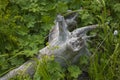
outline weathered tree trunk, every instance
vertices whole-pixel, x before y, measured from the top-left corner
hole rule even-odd
[[[55,61],[56,61],[62,65],[60,66],[66,66],[66,64],[65,60],[63,60],[65,59],[72,63],[73,64],[78,62],[79,58],[81,55],[85,55],[89,56],[91,55],[88,49],[87,48],[86,43],[86,39],[90,37],[86,35],[87,32],[91,30],[96,28],[97,26],[98,25],[93,25],[79,28],[75,30],[74,30],[71,32],[69,32],[68,27],[70,26],[67,26],[76,20],[72,19],[74,20],[69,23],[69,20],[66,21],[63,16],[59,15],[58,14],[56,21],[55,26],[51,32],[50,31],[49,38],[49,45],[42,49],[38,52],[37,59],[42,59],[42,56],[46,55],[51,56],[49,55],[54,55],[55,57]],[[0,80],[8,80],[13,77],[20,74],[29,74],[30,76],[34,76],[33,75],[35,71],[35,67],[37,64],[38,63],[34,60],[30,60],[28,61],[19,67],[15,69],[14,69],[2,77],[1,76]],[[55,49],[54,47],[58,46],[56,47],[59,47]],[[65,58],[63,59],[61,58],[61,57]]]

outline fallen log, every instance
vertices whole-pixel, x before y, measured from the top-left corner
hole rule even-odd
[[[65,59],[73,64],[77,63],[78,62],[81,55],[85,55],[89,56],[91,55],[88,49],[87,48],[86,42],[87,38],[88,38],[90,37],[86,35],[87,32],[96,28],[97,26],[98,25],[93,25],[79,28],[74,30],[71,33],[68,29],[68,25],[63,16],[59,15],[58,15],[56,19],[55,26],[52,31],[49,35],[49,45],[44,48],[40,50],[39,51],[37,55],[37,59],[40,60],[43,58],[41,57],[45,55],[49,56],[54,55],[55,57],[55,61],[56,61],[62,65],[60,66],[66,66],[66,64],[65,60],[64,60]],[[12,78],[17,75],[23,74],[27,74],[31,76],[33,76],[35,71],[35,67],[37,64],[38,63],[34,60],[29,60],[19,67],[15,69],[14,69],[6,74],[0,78],[0,80],[10,80],[8,79]],[[57,46],[59,48],[53,49],[51,49]],[[61,57],[65,58],[63,59]]]

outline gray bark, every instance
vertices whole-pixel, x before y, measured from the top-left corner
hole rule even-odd
[[[65,59],[73,64],[77,63],[81,55],[85,55],[89,56],[91,55],[88,49],[87,48],[86,42],[87,38],[88,38],[90,37],[86,35],[87,32],[96,28],[97,26],[98,25],[93,25],[79,28],[74,30],[71,33],[67,28],[69,27],[67,22],[65,20],[63,16],[59,15],[58,15],[55,23],[55,27],[52,30],[49,35],[49,45],[44,48],[40,50],[39,51],[37,57],[38,60],[42,59],[42,56],[46,55],[51,56],[49,55],[54,55],[55,57],[55,61],[56,61],[62,65],[60,66],[66,66],[66,63],[64,59]],[[2,77],[1,76],[0,80],[8,80],[13,77],[17,75],[19,75],[23,73],[24,74],[29,74],[30,76],[34,76],[33,75],[35,71],[35,67],[37,64],[38,63],[34,60],[30,60],[28,61],[19,67],[15,69],[14,69]],[[59,48],[53,49],[53,48],[57,46]],[[71,25],[72,22],[70,22]],[[74,23],[74,20],[73,21]]]

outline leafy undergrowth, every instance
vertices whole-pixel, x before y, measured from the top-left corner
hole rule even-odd
[[[120,26],[120,1],[118,0],[110,1],[112,0],[0,0],[0,76],[8,72],[14,68],[19,66],[32,57],[37,54],[38,50],[44,47],[47,40],[46,40],[48,33],[54,23],[53,23],[55,18],[58,13],[65,15],[66,11],[70,9],[70,10],[77,11],[79,14],[78,23],[77,27],[79,27],[94,24],[99,24],[100,26],[98,29],[93,32],[87,34],[95,34],[96,32],[96,36],[90,40],[88,47],[92,54],[92,55],[89,59],[85,57],[82,56],[78,65],[70,65],[69,64],[67,68],[62,68],[58,63],[54,62],[54,59],[47,61],[46,57],[42,62],[38,61],[38,66],[36,67],[36,71],[34,76],[33,79],[36,80],[79,80],[77,79],[84,80],[120,80]],[[30,80],[31,78],[27,75],[18,76],[12,80]]]

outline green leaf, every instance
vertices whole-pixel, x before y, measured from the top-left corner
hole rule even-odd
[[[113,7],[115,12],[120,12],[120,3],[118,3],[113,6],[115,7]]]
[[[74,65],[70,66],[69,65],[68,70],[69,72],[71,77],[76,78],[78,78],[79,75],[83,73],[82,72],[79,68],[78,66]]]
[[[87,65],[88,63],[88,57],[86,56],[81,56],[80,59],[80,64],[83,65]]]
[[[5,1],[1,0],[0,1],[0,9],[5,9],[9,2],[7,1],[9,0],[3,0]]]
[[[24,59],[22,58],[15,57],[11,59],[10,58],[11,65],[19,65],[23,63],[24,61]]]
[[[56,4],[56,12],[59,13],[63,13],[67,11],[68,9],[68,7],[66,3],[62,2],[58,2],[58,4]]]
[[[51,17],[46,15],[42,16],[42,19],[41,20],[46,23],[49,23],[49,25],[51,21]]]

